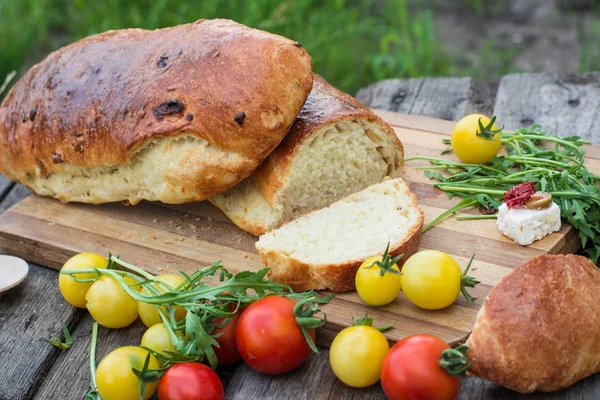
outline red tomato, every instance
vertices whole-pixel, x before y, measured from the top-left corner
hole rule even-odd
[[[293,310],[296,303],[292,300],[281,296],[270,296],[259,300],[251,305],[243,312],[238,321],[236,331],[236,341],[238,349],[243,359],[253,368],[261,372],[269,374],[281,374],[293,370],[306,361],[312,352],[297,323]],[[314,329],[310,329],[309,334],[314,340],[315,334]]]
[[[159,400],[224,400],[224,390],[221,381],[215,372],[210,368],[204,364],[193,362],[174,364],[164,373],[159,383],[158,390],[158,396]]]
[[[448,344],[434,336],[426,334],[408,336],[394,345],[390,350],[384,360],[381,372],[381,382],[384,392],[390,400],[454,400],[457,396],[459,388],[459,376],[453,376],[447,373],[439,364],[441,357],[442,351],[450,348]]]
[[[220,344],[220,348],[214,347],[215,353],[218,359],[218,365],[221,366],[231,365],[238,362],[242,359],[237,347],[236,340],[236,327],[239,319],[240,311],[235,316],[231,318],[225,327],[214,329],[213,334],[223,333],[215,340]],[[227,320],[223,318],[215,319],[215,324],[220,325]]]

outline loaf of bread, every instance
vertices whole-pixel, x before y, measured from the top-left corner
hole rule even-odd
[[[381,181],[385,176],[396,177],[400,175],[403,165],[403,146],[391,127],[352,97],[334,88],[315,74],[313,89],[289,133],[281,143],[252,176],[226,192],[213,198],[211,202],[217,206],[239,227],[257,236],[276,228],[284,223],[316,209],[320,209],[350,194]]]
[[[417,251],[423,224],[423,213],[418,204],[415,196],[401,178],[397,178],[383,181],[351,195],[325,208],[312,212],[263,235],[255,245],[264,265],[271,268],[270,275],[273,280],[289,285],[297,291],[328,289],[335,291],[343,291],[355,289],[355,272],[366,258],[382,254],[389,242],[390,246],[389,254],[393,257],[404,254],[397,265],[401,266],[405,260]]]
[[[468,373],[523,393],[537,391],[548,392],[565,388],[585,377],[600,371],[600,271],[589,259],[574,255],[541,255],[530,260],[514,270],[489,292],[479,313],[473,330],[467,342],[470,349],[467,354],[472,365]]]
[[[217,195],[250,175],[282,140],[304,103],[312,87],[311,58],[299,43],[226,20],[202,20],[191,24],[151,31],[136,29],[112,31],[86,38],[54,52],[28,72],[8,94],[0,107],[0,171],[9,178],[23,183],[41,195],[52,196],[64,201],[95,203],[118,201],[138,202],[143,199],[175,203],[203,200]]]

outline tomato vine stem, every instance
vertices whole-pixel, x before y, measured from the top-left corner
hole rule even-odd
[[[92,325],[92,333],[90,342],[89,355],[90,381],[90,387],[88,392],[85,396],[85,400],[101,400],[97,390],[96,373],[96,350],[98,334],[98,323],[94,322]]]

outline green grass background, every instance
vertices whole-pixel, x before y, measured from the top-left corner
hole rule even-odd
[[[0,0],[0,76],[4,76],[14,69],[19,70],[40,60],[45,54],[76,39],[107,30],[134,27],[153,29],[189,22],[202,18],[229,18],[250,26],[279,34],[301,42],[314,59],[314,70],[342,89],[353,93],[359,88],[380,79],[391,77],[445,75],[449,74],[449,64],[436,37],[430,11],[416,11],[409,14],[406,0],[352,0],[283,0],[239,1],[233,0]]]
[[[34,63],[39,61],[49,52],[82,37],[112,29],[135,27],[154,29],[194,21],[201,18],[229,18],[250,26],[280,34],[302,43],[313,57],[315,70],[336,86],[353,94],[360,88],[378,80],[393,77],[468,75],[484,80],[511,72],[512,54],[498,53],[491,42],[482,49],[481,60],[501,60],[500,66],[488,69],[485,63],[475,71],[452,62],[444,51],[430,10],[420,6],[421,0],[387,0],[116,0],[0,0],[0,77],[5,77],[11,70],[17,70],[19,76]],[[582,69],[597,67],[593,52],[583,48]],[[484,0],[455,0],[479,13],[484,12]]]

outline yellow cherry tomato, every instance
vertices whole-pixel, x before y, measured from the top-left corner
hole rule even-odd
[[[409,300],[419,307],[432,310],[445,308],[452,304],[460,294],[462,281],[462,272],[458,263],[449,255],[441,251],[433,250],[425,250],[417,253],[410,257],[405,263],[402,270],[402,287],[403,291]]]
[[[490,125],[491,119],[484,115],[478,114],[472,114],[464,117],[456,123],[453,129],[451,137],[451,145],[454,152],[463,163],[474,164],[483,164],[490,163],[501,147],[501,140],[500,133],[493,133],[499,129],[494,123]],[[479,124],[479,120],[485,129],[482,137]]]
[[[87,304],[87,308],[93,318],[101,325],[108,328],[122,328],[128,326],[137,319],[138,313],[137,302],[128,294],[124,290],[112,277],[103,274],[89,289],[86,296]],[[134,282],[127,279],[126,279],[129,284]]]
[[[335,374],[341,381],[350,386],[360,388],[370,386],[379,381],[381,368],[385,357],[389,350],[389,345],[387,340],[381,332],[370,326],[353,326],[344,329],[335,337],[331,345],[330,352],[330,364],[332,369]]]
[[[131,346],[117,348],[110,353],[98,364],[96,372],[96,379],[98,392],[103,400],[140,400],[141,381],[131,369],[134,368],[141,371],[144,365],[145,360],[149,352],[139,347]],[[156,392],[158,382],[146,383],[144,399],[147,400]],[[150,354],[148,369],[158,369],[160,366],[156,358]]]
[[[382,256],[371,257],[364,261],[357,271],[355,282],[357,293],[364,302],[370,305],[379,306],[385,305],[391,303],[398,295],[401,289],[401,277],[399,268],[388,256],[386,267],[382,270],[379,265],[374,263],[380,262],[384,263],[387,252]],[[381,272],[385,270],[386,268],[397,272],[395,273],[388,270],[382,276]]]
[[[162,322],[162,321],[155,305],[146,303],[138,302],[138,310],[140,317],[145,325],[149,327]],[[163,274],[156,276],[156,279],[169,285],[174,289],[180,285],[185,279],[183,276],[174,274]],[[186,309],[179,307],[175,307],[175,316],[177,321],[181,321],[186,316]],[[164,290],[157,285],[153,286],[162,293]],[[143,289],[145,294],[150,294],[147,289]],[[160,308],[166,313],[164,305]]]
[[[141,346],[151,349],[159,353],[163,353],[163,355],[165,351],[173,351],[174,347],[169,332],[163,323],[158,323],[147,329],[143,336],[141,340]]]
[[[59,274],[58,280],[59,290],[67,302],[75,307],[86,308],[86,294],[93,283],[79,283],[72,279],[70,275]],[[100,269],[105,269],[108,264],[108,260],[99,254],[91,253],[80,253],[69,259],[60,270],[65,270]],[[97,274],[76,274],[75,277],[83,279],[95,278]]]

